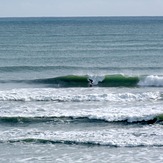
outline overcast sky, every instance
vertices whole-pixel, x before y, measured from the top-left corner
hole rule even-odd
[[[163,0],[0,0],[0,17],[33,17],[50,16],[54,17],[63,16],[163,16]]]

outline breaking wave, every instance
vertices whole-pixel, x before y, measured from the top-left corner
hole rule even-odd
[[[159,125],[148,125],[150,126],[145,126],[142,128],[127,128],[103,129],[96,131],[91,130],[65,131],[52,131],[54,130],[44,131],[36,129],[27,129],[29,130],[21,129],[14,129],[10,131],[2,132],[1,134],[0,143],[26,143],[47,144],[62,144],[75,145],[98,146],[123,147],[143,147],[141,146],[147,147],[152,146],[161,147],[163,146],[162,135],[163,137],[162,131],[159,127]]]
[[[151,75],[149,76],[147,76],[143,78],[143,79],[139,81],[138,85],[142,86],[155,87],[163,87],[163,76]]]
[[[159,143],[153,143],[149,144],[145,143],[135,144],[137,143],[130,144],[132,143],[128,144],[127,143],[125,144],[121,144],[117,142],[118,143],[113,142],[109,141],[111,142],[107,142],[91,141],[92,140],[87,141],[71,140],[51,140],[47,139],[31,138],[27,138],[25,139],[9,140],[6,142],[11,143],[27,143],[44,144],[61,144],[72,145],[76,145],[93,146],[101,146],[118,147],[151,147],[149,146],[154,147],[163,147],[163,144]],[[0,143],[3,143],[3,141],[0,141]]]
[[[54,116],[48,117],[44,116],[32,117],[23,117],[19,116],[15,117],[0,117],[0,122],[3,123],[41,123],[45,122],[60,123],[60,122],[65,123],[78,123],[116,123],[130,123],[128,124],[134,123],[145,124],[162,123],[163,119],[163,114],[152,114],[154,115],[150,115],[135,117],[130,117],[129,115],[125,117],[125,116],[120,117],[122,118],[110,118],[110,120],[108,115],[108,118],[104,116],[105,117],[88,116],[81,116],[83,115],[77,116]]]
[[[84,76],[73,75],[63,76],[52,78],[39,79],[29,80],[17,80],[7,81],[1,80],[0,83],[8,83],[12,82],[15,83],[19,83],[34,84],[38,85],[42,84],[47,86],[50,87],[87,87],[91,86],[98,87],[140,87],[138,86],[145,87],[163,87],[163,76],[152,75],[150,76],[139,76],[141,77],[135,76],[129,76],[118,74],[114,75],[96,76],[82,75]],[[90,83],[90,78],[92,81],[92,83]]]

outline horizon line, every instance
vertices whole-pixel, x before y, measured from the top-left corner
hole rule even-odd
[[[163,17],[163,16],[161,16],[155,15],[157,16],[150,15],[142,16],[138,15],[138,16],[133,15],[135,16],[129,15],[124,16],[126,15],[121,16],[123,15],[121,15],[117,16],[119,15],[115,16],[3,16],[1,17],[0,15],[0,18],[101,18],[99,17],[104,18],[109,17],[107,18],[112,17]]]

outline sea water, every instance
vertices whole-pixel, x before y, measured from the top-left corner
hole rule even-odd
[[[126,162],[156,162],[158,163],[163,161],[163,126],[162,126],[163,114],[163,17],[90,17],[84,18],[1,18],[0,21],[0,162]]]

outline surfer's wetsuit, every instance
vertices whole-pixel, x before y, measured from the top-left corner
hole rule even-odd
[[[89,79],[89,86],[92,87],[93,85],[93,80],[91,79]]]

